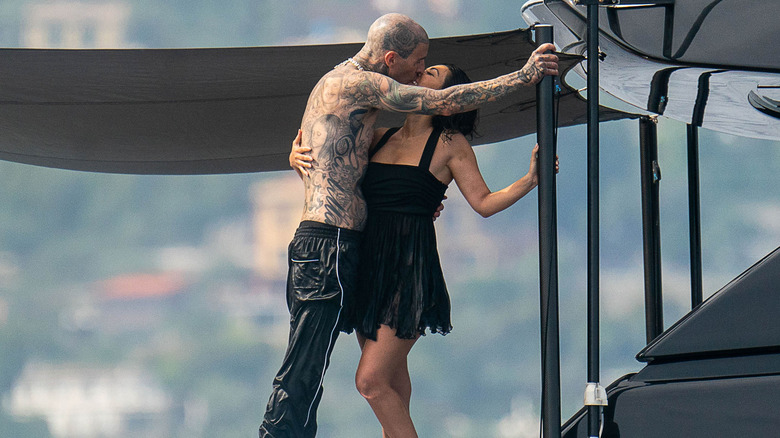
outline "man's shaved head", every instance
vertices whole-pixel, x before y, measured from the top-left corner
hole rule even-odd
[[[424,29],[417,23],[409,17],[398,13],[391,13],[379,17],[371,26],[368,33],[366,45],[373,56],[381,56],[388,51],[394,51],[404,58],[408,58],[409,56],[419,44],[428,44],[428,36]]]

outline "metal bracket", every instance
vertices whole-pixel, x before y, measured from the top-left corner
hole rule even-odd
[[[661,170],[657,160],[653,160],[652,163],[652,171],[653,183],[657,183],[660,182],[661,178]]]
[[[598,383],[589,382],[587,384],[584,396],[584,406],[608,406],[608,400],[606,392],[604,388]]]

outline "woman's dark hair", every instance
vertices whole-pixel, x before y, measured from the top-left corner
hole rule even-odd
[[[433,117],[432,123],[435,128],[443,128],[446,137],[455,132],[459,132],[470,139],[475,135],[479,135],[476,132],[476,127],[478,120],[478,110],[472,110],[472,111],[445,116],[438,115]],[[455,85],[470,83],[472,82],[465,72],[456,66],[451,64],[442,64],[449,69],[450,74],[445,81],[442,88],[446,88]]]

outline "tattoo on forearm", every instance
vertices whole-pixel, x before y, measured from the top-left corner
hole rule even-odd
[[[539,82],[542,78],[544,74],[541,68],[533,64],[524,66],[518,73],[521,81],[526,84],[534,84]]]
[[[436,90],[404,86],[384,76],[370,73],[358,76],[356,80],[350,83],[344,83],[344,93],[357,101],[368,101],[372,106],[398,112],[413,112],[425,114],[450,114],[472,110],[487,102],[493,101],[525,85],[537,83],[543,74],[540,68],[530,63],[521,70],[490,80],[461,85],[443,90]]]

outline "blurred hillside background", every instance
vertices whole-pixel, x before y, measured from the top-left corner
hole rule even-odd
[[[293,171],[215,176],[147,176],[86,173],[0,162],[0,436],[17,438],[254,437],[286,342],[288,317],[284,300],[285,250],[301,212],[302,187]],[[504,212],[484,220],[471,210],[452,184],[443,215],[436,223],[443,265],[452,299],[454,332],[447,336],[424,336],[413,349],[410,358],[414,391],[411,409],[421,437],[536,437],[539,433],[540,378],[537,201],[535,192]],[[372,20],[387,11],[411,14],[434,37],[490,32],[525,27],[517,1],[417,0],[287,0],[167,0],[62,1],[4,0],[0,6],[0,47],[71,48],[150,48],[253,46],[362,41]],[[780,144],[700,131],[704,286],[708,297],[780,243]],[[617,121],[601,125],[601,188],[602,384],[642,367],[633,357],[644,346],[642,245],[637,121]],[[559,129],[559,251],[563,419],[580,408],[585,384],[586,204],[585,131],[583,126]],[[659,132],[664,315],[667,328],[690,309],[685,126],[661,118]],[[320,438],[380,437],[379,424],[352,383],[359,353],[354,335],[340,337],[327,378],[319,416]],[[497,191],[526,173],[534,137],[475,148],[488,186]]]

